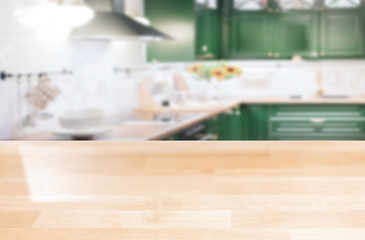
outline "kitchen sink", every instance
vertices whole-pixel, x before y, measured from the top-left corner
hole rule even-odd
[[[324,95],[320,98],[325,99],[347,99],[350,97],[347,95]]]

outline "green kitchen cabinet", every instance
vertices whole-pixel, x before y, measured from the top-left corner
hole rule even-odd
[[[290,10],[276,15],[275,20],[275,47],[273,51],[275,58],[290,58],[295,55],[299,55],[306,58],[315,58],[319,56],[319,43],[318,38],[319,28],[319,14],[314,10],[311,9],[307,10]]]
[[[232,108],[230,117],[231,131],[231,140],[238,141],[242,140],[243,136],[242,118],[241,111],[240,107],[237,107],[233,109]]]
[[[205,59],[209,60],[212,59],[216,59],[220,57],[221,30],[220,21],[219,0],[195,0],[196,4],[196,59]]]
[[[232,17],[231,24],[231,32],[229,57],[234,59],[245,58],[264,58],[272,56],[274,47],[274,42],[272,38],[273,32],[273,16],[262,13],[243,13],[237,14]]]
[[[242,120],[241,115],[241,109],[238,107],[235,108],[231,110],[221,114],[218,117],[219,121],[218,136],[219,140],[237,141],[242,140],[243,136]]]
[[[195,57],[195,2],[191,0],[186,1],[176,0],[147,0],[145,3],[145,13],[147,17],[151,22],[151,25],[172,37],[174,39],[165,41],[148,43],[147,50],[147,55],[148,61],[168,62],[185,61],[194,61]]]
[[[268,139],[271,140],[352,140],[365,140],[365,106],[359,105],[347,105],[336,104],[332,105],[275,105],[271,106],[269,117],[269,124]]]
[[[364,55],[364,26],[363,17],[359,9],[340,9],[342,10],[334,9],[326,9],[321,15],[321,56],[326,58],[337,57],[359,57]]]
[[[206,132],[209,136],[210,134],[210,140],[219,140],[219,117],[217,116],[214,117],[205,121],[205,126]]]
[[[258,140],[265,141],[263,140],[268,140],[268,130],[269,110],[269,106],[267,105],[248,105],[247,107],[248,121],[247,120],[248,128],[248,136],[249,140],[257,141]]]
[[[224,6],[226,14],[230,15],[229,19],[226,19],[229,30],[228,34],[229,34],[228,40],[223,43],[227,45],[226,57],[233,59],[248,58],[266,58],[272,54],[274,46],[273,36],[274,32],[274,19],[272,14],[268,14],[269,5],[264,4],[264,1],[254,0],[232,0]]]
[[[240,110],[241,132],[241,140],[243,141],[250,140],[250,133],[249,128],[250,126],[249,121],[249,117],[248,106],[246,105],[242,105],[240,106]]]
[[[365,140],[365,106],[356,104],[256,104],[254,105],[243,105],[220,114],[205,121],[205,135],[209,136],[208,140],[233,141],[244,141],[248,140],[253,141],[265,141],[269,140],[278,141],[292,141],[301,140],[318,141],[325,140],[329,141],[350,140]],[[181,140],[182,136],[178,133],[164,140]]]
[[[306,58],[315,58],[319,56],[319,10],[319,1],[307,0],[278,0],[273,3],[272,15],[274,15],[275,29],[274,37],[273,37],[275,44],[273,57],[278,58],[290,58],[295,55],[299,55]]]
[[[162,141],[179,141],[180,140],[179,133],[176,133],[176,134],[163,138]]]
[[[265,1],[246,0],[226,0],[222,12],[223,29],[228,28],[222,33],[228,36],[222,36],[222,42],[223,56],[230,59],[257,58],[281,58],[288,59],[295,55],[299,55],[306,59],[328,58],[352,58],[365,56],[365,43],[364,39],[365,31],[364,25],[365,7],[363,1],[359,0],[272,0]]]
[[[218,117],[218,122],[219,120],[218,127],[218,139],[221,141],[226,141],[231,140],[231,122],[229,113],[221,113]]]
[[[281,1],[268,1],[265,5],[259,0],[256,7],[252,6],[252,2],[256,3],[256,1],[232,0],[229,6],[231,10],[229,13],[231,16],[229,20],[230,29],[229,34],[229,40],[225,42],[228,46],[227,57],[235,59],[238,58],[289,58],[295,55],[300,55],[304,57],[317,57],[319,45],[318,42],[319,15],[316,9],[316,2],[303,0]],[[245,7],[245,4],[250,5],[250,7]]]

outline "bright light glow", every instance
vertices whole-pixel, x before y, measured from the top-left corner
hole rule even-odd
[[[149,19],[146,18],[142,16],[132,16],[133,19],[138,22],[144,25],[149,26],[150,24],[150,23]]]
[[[46,4],[38,7],[17,9],[15,12],[15,16],[21,25],[31,28],[40,29],[45,29],[61,27],[78,27],[83,25],[92,20],[94,16],[94,12],[90,7],[79,5],[81,6],[73,5],[70,6],[66,5]]]

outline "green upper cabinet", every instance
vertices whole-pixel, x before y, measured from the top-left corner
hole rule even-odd
[[[229,39],[227,43],[229,49],[226,56],[230,58],[289,58],[295,55],[299,55],[310,58],[318,56],[318,27],[319,19],[315,0],[285,0],[277,1],[255,0],[229,0],[230,3],[225,5],[230,9],[230,17],[229,22],[230,28]]]
[[[272,54],[274,43],[272,38],[273,34],[273,20],[272,15],[267,14],[269,6],[267,1],[257,0],[232,0],[225,4],[225,8],[228,8],[229,19],[227,19],[229,27],[229,35],[228,39],[225,43],[227,48],[226,54],[228,58],[265,58]]]
[[[195,0],[196,8],[196,59],[216,59],[220,57],[221,27],[219,4],[219,0]]]
[[[273,24],[272,17],[262,13],[245,13],[243,14],[237,14],[232,18],[231,27],[232,28],[230,46],[231,46],[229,56],[232,58],[250,58],[254,57],[259,58],[265,58],[272,55],[274,43],[272,37]]]
[[[319,15],[316,1],[312,0],[282,0],[277,2],[273,12],[275,12],[275,34],[274,38],[275,44],[275,52],[274,57],[278,58],[279,57],[289,58],[295,55],[299,55],[308,58],[316,58],[319,54],[319,43],[318,39],[319,27]]]
[[[358,57],[364,55],[364,22],[362,11],[361,0],[325,0],[321,16],[321,57]]]
[[[298,55],[308,59],[345,57],[349,58],[365,56],[364,30],[364,7],[361,0],[224,0],[223,18],[228,29],[228,37],[223,43],[225,57],[233,59],[248,58],[289,58]]]
[[[170,62],[179,61],[193,61],[195,58],[195,3],[191,0],[145,0],[145,13],[151,22],[152,26],[171,36],[174,39],[170,41],[155,42],[149,43],[147,49],[148,61]]]
[[[197,59],[289,59],[297,55],[307,59],[334,58],[352,58],[365,57],[365,27],[364,23],[365,9],[364,0],[183,0],[145,0],[145,11],[153,26],[172,36],[175,40],[150,43],[148,45],[148,60],[164,62],[193,61]]]

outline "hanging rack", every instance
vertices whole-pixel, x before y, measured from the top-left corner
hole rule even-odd
[[[1,71],[0,74],[0,81],[5,81],[11,79],[20,79],[24,77],[28,78],[37,77],[41,78],[42,77],[52,76],[63,75],[72,75],[73,73],[73,71],[67,69],[63,69],[63,70],[56,72],[47,72],[29,73],[10,73],[5,71]]]

